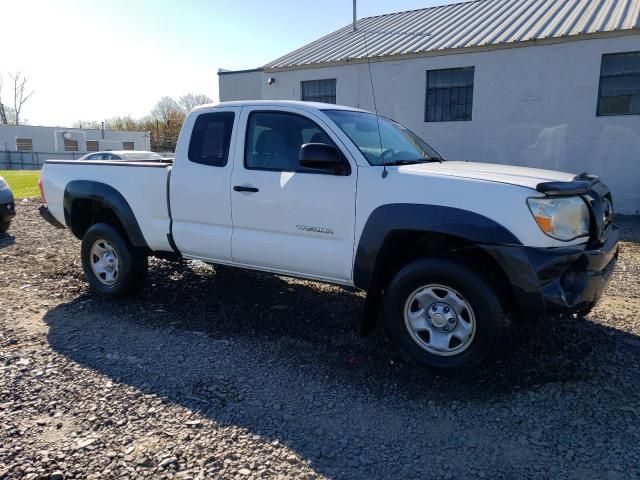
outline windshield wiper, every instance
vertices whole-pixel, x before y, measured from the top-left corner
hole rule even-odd
[[[386,163],[387,166],[392,165],[407,165],[424,163],[437,162],[442,162],[443,160],[442,159],[430,158],[419,158],[421,159],[405,160],[394,160]]]

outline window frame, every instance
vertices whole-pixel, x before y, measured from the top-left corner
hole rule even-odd
[[[337,78],[327,78],[323,79],[300,80],[300,97],[301,101],[310,102],[316,102],[337,105]],[[329,81],[334,83],[334,95],[318,95],[313,98],[324,97],[333,97],[334,102],[323,102],[320,100],[306,100],[304,97],[304,84],[314,82],[325,82]]]
[[[601,54],[600,61],[600,68],[598,82],[598,92],[596,100],[596,117],[605,117],[628,116],[638,116],[640,113],[634,113],[630,112],[624,113],[601,113],[600,108],[600,102],[602,98],[616,98],[612,96],[602,97],[602,90],[603,70],[605,57],[612,56],[630,54],[636,54],[640,55],[640,50],[631,51],[613,52]],[[617,74],[615,75],[605,75],[604,78],[609,78],[614,77],[625,76],[625,74]],[[639,73],[630,75],[636,75],[640,78],[640,71]]]
[[[467,65],[469,66],[464,66],[440,68],[429,69],[425,71],[425,84],[424,119],[424,123],[430,123],[459,122],[471,122],[473,119],[473,101],[475,86],[475,65]],[[429,74],[432,73],[444,71],[457,71],[472,70],[471,97],[469,118],[454,118],[444,119],[444,109],[441,113],[441,119],[437,120],[430,120],[428,116],[429,110],[429,93],[430,89],[429,84]],[[438,90],[442,91],[444,96],[444,91],[448,89],[449,99],[451,95],[451,89],[456,88],[462,88],[464,87],[453,87],[432,87],[431,90],[434,90],[434,97],[437,96]],[[448,107],[450,114],[451,103]],[[465,102],[465,110],[466,108],[466,104],[470,102]],[[432,106],[435,110],[435,105]],[[463,88],[469,88],[468,86]]]
[[[187,157],[189,161],[195,164],[201,165],[209,167],[223,168],[227,166],[229,162],[229,158],[232,148],[232,144],[234,140],[234,136],[233,135],[237,120],[237,116],[235,111],[227,110],[222,110],[218,111],[212,110],[214,111],[206,111],[199,114],[194,120],[191,129],[189,143],[187,147]],[[224,162],[220,164],[214,164],[192,159],[191,154],[192,143],[194,140],[194,131],[199,120],[204,117],[211,115],[218,115],[220,114],[228,114],[232,115],[231,121],[231,125],[228,138],[228,145],[224,157]]]
[[[100,151],[99,146],[99,140],[86,140],[85,143],[86,151],[89,152],[98,152]],[[89,146],[88,148],[89,143],[97,145],[95,150],[89,150]]]
[[[78,152],[79,150],[79,144],[78,140],[70,139],[63,139],[63,144],[64,152]],[[75,145],[75,149],[72,149],[68,148],[67,142],[76,144]]]
[[[15,143],[16,147],[16,151],[25,152],[33,152],[33,139],[31,138],[17,138],[16,136]],[[25,142],[25,141],[30,143],[31,147],[27,149],[23,148],[20,148],[19,143],[20,142]]]
[[[246,120],[244,137],[243,160],[243,165],[246,170],[250,170],[272,172],[280,173],[285,172],[299,174],[314,174],[336,176],[350,176],[352,172],[351,164],[342,150],[328,132],[328,131],[308,116],[298,113],[280,110],[264,110],[253,110],[248,113]],[[251,117],[255,114],[260,114],[262,113],[277,114],[294,116],[306,119],[316,125],[318,129],[326,134],[340,154],[342,161],[346,163],[347,167],[346,172],[341,174],[333,173],[327,171],[315,170],[290,170],[270,168],[254,167],[248,166],[247,162],[249,141],[248,142]]]

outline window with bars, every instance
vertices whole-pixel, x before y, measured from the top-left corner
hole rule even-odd
[[[322,80],[301,81],[301,100],[306,101],[321,102],[325,103],[336,104],[336,79],[326,79]]]
[[[87,140],[86,143],[86,151],[89,152],[95,151],[99,151],[99,141],[95,141]]]
[[[134,142],[128,141],[124,141],[123,144],[123,150],[134,150]]]
[[[598,116],[619,115],[640,115],[640,51],[614,54],[606,54],[602,56],[597,114]]]
[[[75,140],[64,139],[64,150],[67,151],[78,151],[78,142],[79,141]]]
[[[427,71],[426,90],[425,122],[464,121],[470,121],[472,116],[474,78],[474,67],[432,70]]]
[[[32,139],[18,138],[16,140],[16,150],[19,151],[33,151],[33,143]]]

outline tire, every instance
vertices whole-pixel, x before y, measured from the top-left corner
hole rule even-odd
[[[3,234],[7,232],[10,226],[11,222],[12,221],[7,221],[3,222],[0,222],[0,234]]]
[[[383,309],[385,322],[388,334],[404,355],[426,366],[451,371],[473,369],[483,362],[492,351],[502,350],[508,348],[509,328],[509,318],[505,314],[497,293],[484,278],[463,264],[450,259],[433,258],[416,260],[403,268],[394,276],[385,292]]]
[[[95,293],[108,298],[121,298],[132,294],[142,289],[146,278],[148,267],[148,261],[147,256],[135,251],[118,231],[113,226],[103,223],[98,223],[90,227],[82,238],[81,249],[82,266],[88,283]]]

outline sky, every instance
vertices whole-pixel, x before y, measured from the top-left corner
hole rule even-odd
[[[0,11],[3,18],[0,45],[0,74],[4,82],[2,93],[3,103],[12,106],[12,84],[8,74],[20,71],[28,78],[27,90],[35,92],[22,109],[22,117],[32,125],[69,126],[78,120],[95,120],[128,115],[138,118],[148,114],[162,96],[178,97],[186,93],[205,93],[216,102],[218,98],[217,70],[221,68],[233,70],[254,68],[352,22],[352,0],[189,0],[174,1],[156,0],[2,0]],[[358,17],[433,6],[455,2],[451,0],[358,0]],[[9,19],[29,19],[24,22]]]

